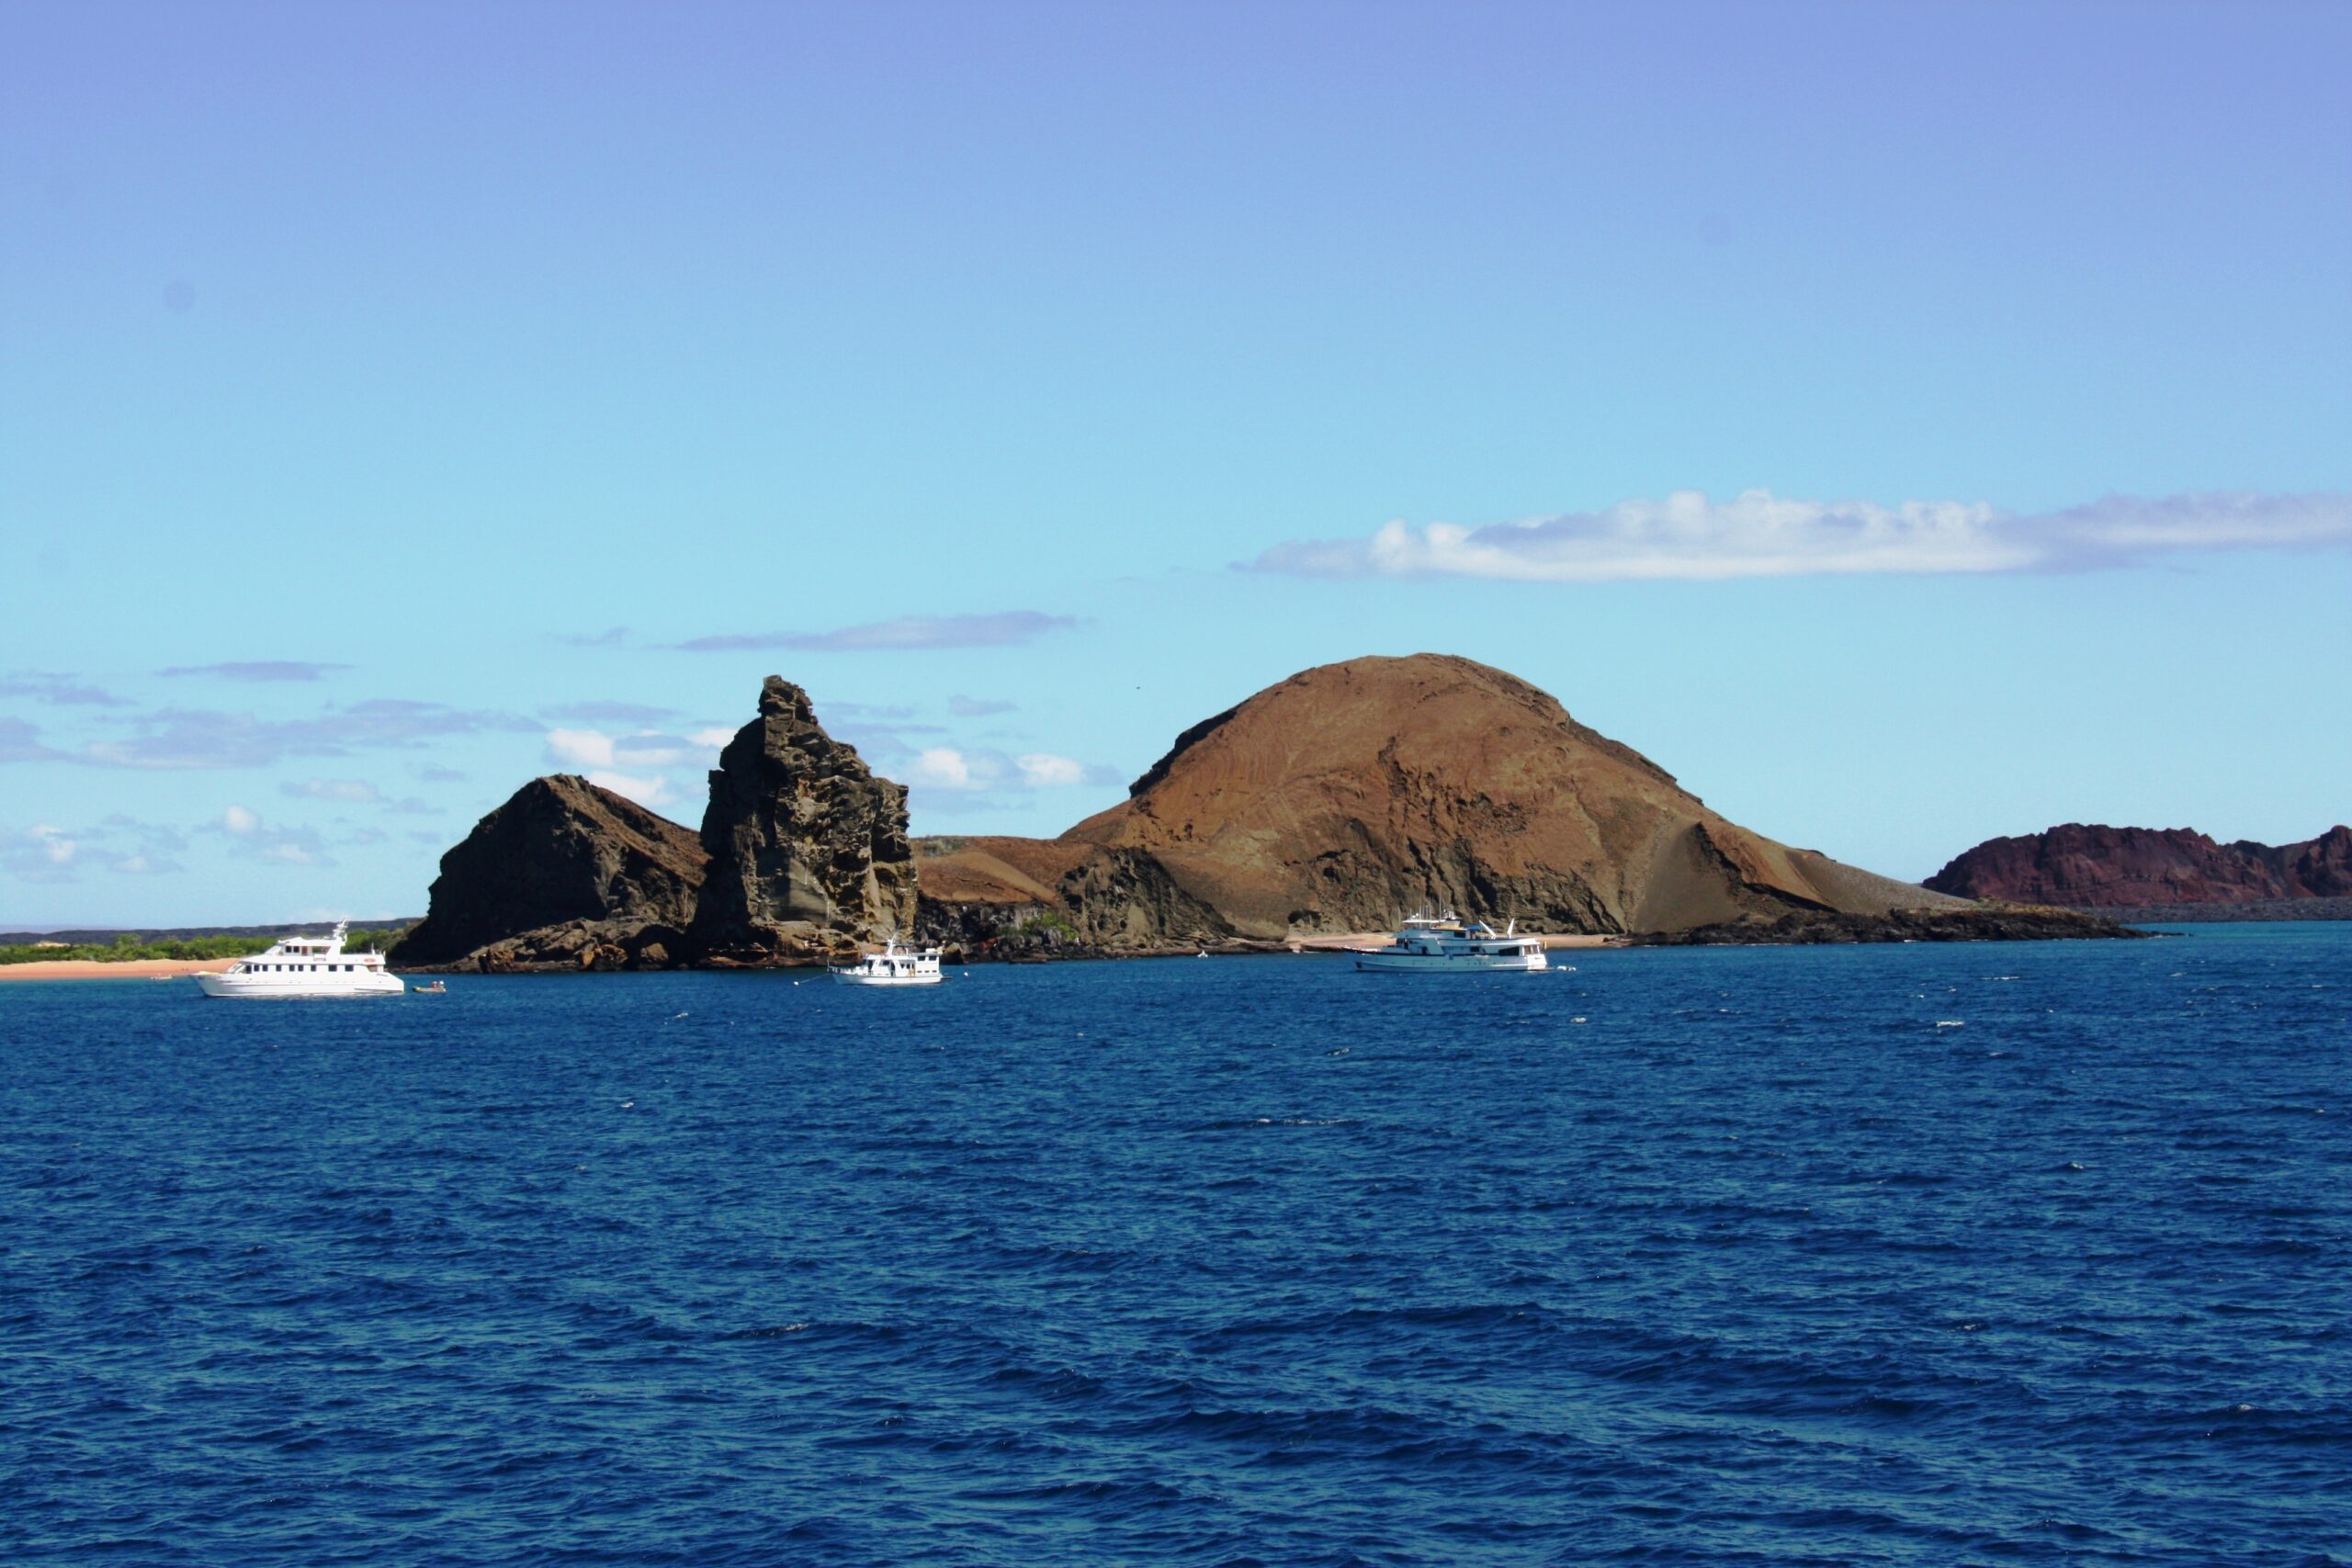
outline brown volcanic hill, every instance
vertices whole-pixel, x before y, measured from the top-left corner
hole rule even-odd
[[[2064,824],[2037,834],[1991,839],[1958,855],[1925,885],[1957,896],[2075,907],[2146,908],[2352,896],[2352,828],[2337,826],[2312,840],[2270,847],[2245,840],[2224,845],[2197,831]]]
[[[771,964],[801,961],[913,930],[917,913],[913,853],[908,838],[905,786],[874,775],[853,746],[834,739],[818,724],[806,691],[773,674],[763,682],[757,716],[729,740],[709,777],[710,794],[699,840],[711,863],[689,935],[698,958],[723,964]]]
[[[533,780],[480,822],[467,839],[443,855],[426,918],[401,942],[397,958],[402,967],[460,965],[495,969],[552,964],[594,967],[666,964],[694,912],[706,861],[697,835],[580,777],[556,774]]]
[[[1129,800],[1074,827],[1049,846],[1016,840],[967,840],[922,861],[927,931],[970,935],[983,906],[1035,909],[1043,886],[1089,942],[1112,950],[1386,928],[1419,906],[1450,905],[1463,914],[1560,931],[1667,931],[1804,908],[1871,913],[1957,902],[1777,843],[1721,818],[1647,759],[1574,721],[1554,698],[1513,676],[1455,656],[1361,659],[1304,671],[1191,728],[1133,785]]]

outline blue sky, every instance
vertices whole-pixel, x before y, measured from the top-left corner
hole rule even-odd
[[[1053,832],[1114,800],[1179,728],[1302,667],[1369,652],[1458,651],[1527,676],[1748,827],[1909,877],[1984,837],[2085,818],[2286,840],[2352,816],[2352,12],[2337,6],[8,6],[0,30],[0,924],[189,922],[419,912],[439,852],[528,776],[560,768],[604,776],[691,824],[718,736],[749,717],[762,675],[784,672],[913,796],[916,830]]]

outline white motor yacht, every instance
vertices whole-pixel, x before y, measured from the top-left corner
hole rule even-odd
[[[1346,949],[1362,971],[1471,972],[1544,970],[1548,964],[1540,935],[1517,936],[1513,920],[1499,933],[1483,921],[1464,921],[1447,908],[1433,916],[1423,911],[1405,919],[1387,947]]]
[[[905,986],[939,984],[942,978],[940,948],[907,949],[890,940],[880,953],[865,953],[854,965],[829,969],[833,981],[844,984],[874,986]]]
[[[344,951],[348,922],[339,922],[329,938],[283,937],[262,953],[240,961],[223,972],[194,976],[205,996],[219,998],[329,998],[398,995],[405,991],[405,982],[386,970],[384,958],[377,953],[354,953]]]

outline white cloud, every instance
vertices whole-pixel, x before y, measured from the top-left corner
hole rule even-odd
[[[244,807],[232,804],[223,812],[220,825],[232,834],[249,835],[257,829],[260,820],[257,815]]]
[[[922,750],[905,772],[909,784],[931,791],[975,792],[995,790],[1024,790],[1119,782],[1114,770],[1087,764],[1054,753],[1034,752],[1015,757],[987,748],[960,749],[942,746]]]
[[[546,752],[549,760],[563,765],[583,768],[609,768],[615,761],[614,738],[595,729],[554,728],[548,731],[546,738]]]
[[[679,737],[648,733],[616,739],[614,749],[615,759],[620,765],[655,768],[673,766],[686,760],[695,748]]]
[[[615,736],[597,729],[555,728],[546,733],[546,759],[560,766],[579,769],[662,769],[692,760],[698,751],[711,749],[706,737],[717,732],[706,731],[691,739],[650,731]]]
[[[2168,553],[2249,548],[2319,548],[2352,545],[2352,495],[2217,493],[2149,499],[2118,496],[2057,512],[2031,515],[2005,513],[1984,502],[1908,501],[1891,507],[1867,502],[1827,502],[1786,499],[1755,489],[1721,502],[1695,491],[1627,501],[1601,510],[1476,527],[1437,522],[1419,528],[1396,520],[1364,539],[1295,541],[1274,546],[1249,565],[1252,570],[1325,577],[1468,577],[1545,582],[1874,574],[1934,574],[2068,570],[2129,565]]]
[[[910,770],[910,782],[937,788],[960,790],[986,787],[986,779],[977,776],[971,759],[953,748],[936,747],[921,751]]]
[[[669,780],[660,770],[683,764],[703,765],[710,753],[732,739],[733,730],[704,729],[684,737],[650,731],[616,736],[594,728],[556,728],[546,732],[546,755],[554,764],[581,771],[590,782],[652,808],[678,798]]]
[[[1034,788],[1077,784],[1087,782],[1089,770],[1082,764],[1069,758],[1046,753],[1028,753],[1015,760],[1023,780]]]
[[[672,791],[668,779],[661,775],[636,776],[603,770],[590,772],[585,775],[590,783],[621,795],[649,808],[659,807],[672,798]]]
[[[43,824],[30,829],[30,835],[36,841],[42,858],[51,865],[62,866],[70,863],[76,852],[77,843],[62,829],[53,826]]]

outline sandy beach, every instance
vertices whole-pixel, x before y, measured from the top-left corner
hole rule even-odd
[[[82,960],[40,961],[0,966],[0,981],[66,979],[118,979],[169,977],[222,971],[237,961],[232,957],[201,961],[144,960],[107,961]]]

